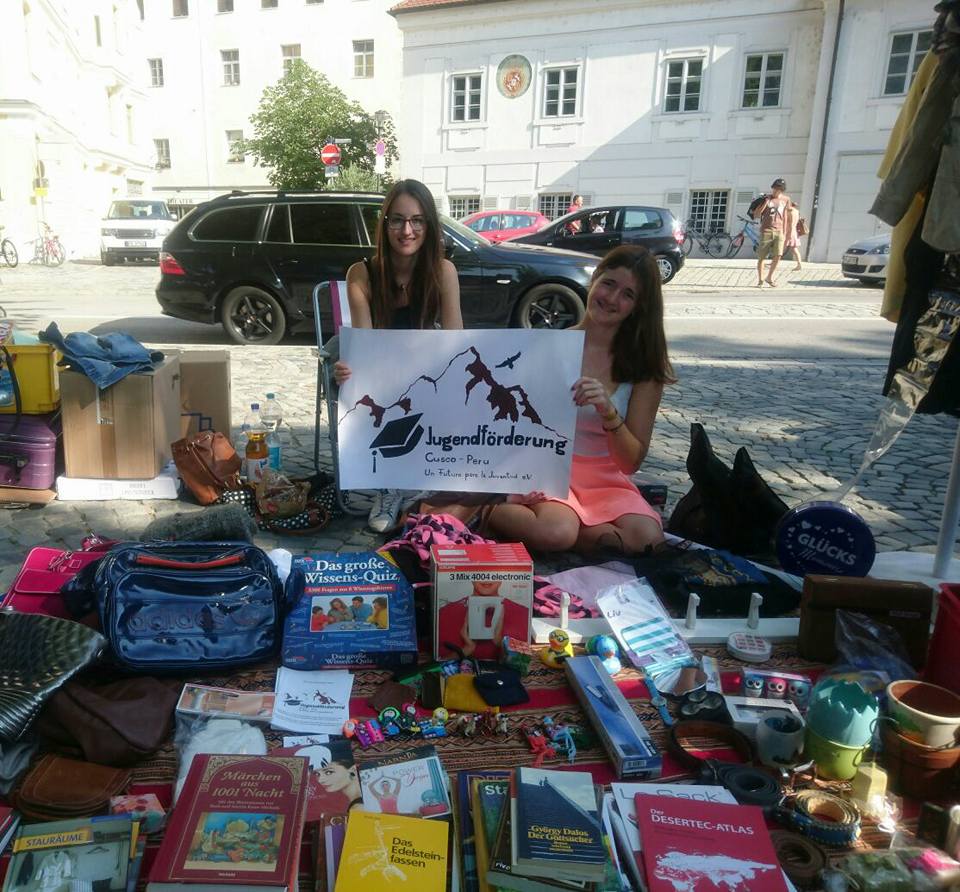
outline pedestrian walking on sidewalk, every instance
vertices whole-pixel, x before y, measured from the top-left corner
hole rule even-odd
[[[386,196],[376,228],[376,247],[373,257],[353,264],[345,274],[353,328],[381,329],[463,329],[458,276],[455,266],[443,256],[443,235],[433,196],[424,184],[411,178],[398,182]],[[368,523],[375,532],[385,532],[395,526],[407,495],[401,490],[380,490],[375,495]],[[339,387],[350,377],[351,371],[345,362],[336,361],[333,375]]]
[[[799,208],[795,202],[791,202],[787,215],[787,225],[783,256],[784,260],[795,260],[795,265],[791,271],[798,272],[802,271],[800,244],[801,233],[798,228],[801,219]]]
[[[771,185],[771,191],[755,209],[752,214],[753,218],[760,220],[760,240],[757,250],[758,261],[757,266],[758,278],[757,287],[762,287],[764,283],[772,287],[775,285],[773,278],[784,250],[788,212],[791,202],[790,197],[785,193],[786,185],[782,178],[778,178]],[[769,258],[770,263],[769,271],[764,278],[764,261]]]

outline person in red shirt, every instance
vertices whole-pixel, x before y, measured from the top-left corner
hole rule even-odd
[[[529,621],[529,608],[507,598],[499,598],[501,581],[474,581],[470,595],[444,605],[439,609],[438,628],[438,639],[442,650],[448,644],[460,648],[465,656],[480,659],[497,659],[505,627],[508,634],[525,640]],[[489,639],[473,639],[470,635],[470,600],[475,597],[499,600],[497,605],[493,604],[487,609],[495,611]]]
[[[566,214],[574,213],[579,210],[583,205],[583,196],[578,194],[573,196],[571,203],[566,210]],[[566,230],[568,234],[575,234],[581,231],[582,221],[578,219],[570,222],[566,225]]]

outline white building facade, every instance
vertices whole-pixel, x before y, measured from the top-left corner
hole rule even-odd
[[[115,196],[144,191],[151,175],[149,132],[146,128],[139,45],[140,9],[133,0],[85,0],[82,4],[58,0],[10,0],[3,4],[2,45],[0,49],[0,221],[26,261],[33,255],[26,241],[37,238],[43,220],[59,234],[69,256],[89,256],[98,254],[100,221]]]
[[[147,36],[142,64],[150,84],[149,95],[156,167],[154,191],[175,206],[186,207],[233,189],[268,189],[267,171],[234,149],[237,140],[254,136],[249,118],[256,112],[264,89],[277,83],[293,60],[299,58],[328,77],[330,81],[371,115],[381,108],[396,116],[400,86],[401,33],[384,0],[144,0]]]
[[[915,0],[578,0],[404,0],[392,10],[404,34],[402,111],[398,116],[402,173],[423,179],[453,217],[488,208],[534,208],[554,217],[565,210],[573,194],[583,194],[586,204],[631,203],[668,207],[679,219],[736,232],[750,200],[780,176],[814,228],[810,258],[836,260],[851,241],[874,233],[877,224],[866,212],[879,185],[874,172],[930,32],[933,5]]]

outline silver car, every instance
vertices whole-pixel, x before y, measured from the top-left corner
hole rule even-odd
[[[863,282],[883,282],[886,278],[887,265],[889,260],[890,236],[888,233],[857,241],[844,252],[842,260],[842,272],[845,277],[858,279]]]

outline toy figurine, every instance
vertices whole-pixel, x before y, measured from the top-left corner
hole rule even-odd
[[[434,722],[446,723],[449,719],[449,713],[447,709],[441,706],[433,710],[432,715]]]
[[[357,740],[364,749],[385,739],[381,729],[379,723],[375,718],[356,723],[354,732]]]
[[[554,629],[548,635],[548,647],[540,651],[540,658],[543,663],[550,668],[559,669],[563,668],[563,663],[574,654],[568,633],[562,629]]]
[[[354,719],[349,719],[343,724],[342,731],[343,736],[349,739],[354,737],[356,733],[357,723]]]
[[[494,713],[492,710],[488,709],[479,715],[478,720],[478,732],[484,736],[493,736],[496,732],[497,713]]]
[[[742,672],[741,690],[744,697],[763,697],[791,701],[803,713],[809,704],[812,687],[810,679],[806,675],[748,668]]]
[[[623,667],[618,655],[618,648],[614,639],[608,635],[601,634],[593,636],[589,639],[586,645],[587,653],[595,655],[600,659],[606,671],[611,675],[617,674]]]
[[[556,751],[544,735],[543,732],[536,728],[524,728],[523,732],[535,756],[532,768],[540,768],[547,757],[555,758],[557,754]]]
[[[425,739],[446,737],[447,735],[444,722],[439,721],[432,719],[419,723],[420,732]]]
[[[505,713],[499,713],[496,718],[496,726],[495,733],[499,735],[507,735],[510,733],[509,724],[509,716]]]
[[[477,733],[477,728],[478,716],[474,714],[462,714],[457,717],[456,725],[457,729],[466,737],[474,737]]]
[[[549,716],[545,716],[542,721],[544,732],[553,744],[557,752],[566,754],[570,765],[575,761],[577,750],[576,744],[569,726],[562,723],[558,724]]]
[[[396,737],[404,730],[399,723],[400,715],[400,711],[395,707],[386,707],[379,713],[378,718],[382,732],[386,738],[391,738]]]

